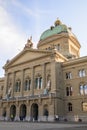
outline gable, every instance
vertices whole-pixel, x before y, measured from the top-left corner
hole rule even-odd
[[[34,50],[25,50],[23,51],[11,60],[6,66],[6,67],[15,66],[19,64],[27,62],[33,60],[37,60],[35,59],[41,58],[47,55],[47,53],[42,51]]]

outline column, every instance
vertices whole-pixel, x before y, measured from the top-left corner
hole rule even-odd
[[[39,108],[38,117],[38,121],[44,121],[43,112],[43,107],[42,103],[39,103]]]
[[[20,110],[19,103],[20,102],[16,101],[16,112],[15,121],[20,121],[20,116],[19,118],[20,114]]]
[[[30,101],[29,100],[25,101],[27,102],[26,105],[27,105],[26,118],[27,121],[30,121]]]
[[[38,90],[40,86],[40,77],[37,77],[38,81],[37,79],[38,82],[37,87]]]
[[[54,101],[52,104],[48,104],[49,108],[49,112],[48,121],[54,121],[54,116],[55,118],[54,111],[55,111],[54,108],[55,110],[54,105]]]
[[[46,68],[45,64],[46,63],[42,64],[42,85],[43,89],[46,88]]]
[[[4,98],[8,98],[5,96],[7,96],[8,86],[8,73],[5,73],[5,79],[4,92],[4,96],[3,94]]]
[[[2,114],[3,114],[3,109],[2,105],[3,105],[1,101],[0,104],[0,120],[4,120],[2,119],[4,118]]]
[[[23,92],[24,84],[24,70],[21,70],[21,84],[20,95],[23,96]]]
[[[6,117],[8,121],[10,118],[10,105],[8,105],[6,111]]]
[[[14,97],[14,93],[15,81],[15,72],[13,72],[12,75],[12,90],[11,97]]]
[[[54,60],[51,62],[51,90],[52,92],[56,92],[56,64]]]
[[[31,90],[33,96],[34,94],[34,67],[32,67],[31,70]]]

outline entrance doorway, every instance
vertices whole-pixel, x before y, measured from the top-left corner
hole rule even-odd
[[[38,104],[34,103],[33,105],[32,103],[31,110],[31,118],[33,122],[33,120],[36,121],[38,120]]]
[[[10,108],[10,117],[12,121],[15,119],[16,113],[16,106],[14,105],[13,104]]]
[[[26,117],[26,113],[27,109],[25,104],[22,104],[20,107],[20,120],[24,120]]]

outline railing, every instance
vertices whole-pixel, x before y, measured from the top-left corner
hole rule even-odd
[[[50,93],[48,94],[44,94],[34,95],[24,96],[20,96],[16,97],[18,96],[14,97],[4,98],[0,99],[0,101],[4,102],[7,101],[12,101],[23,100],[27,100],[31,99],[29,100],[33,99],[46,98],[54,97],[55,95],[55,93]]]

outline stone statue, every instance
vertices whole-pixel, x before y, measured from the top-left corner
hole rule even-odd
[[[25,43],[25,45],[24,49],[27,48],[32,48],[33,46],[32,39],[32,35],[29,40],[28,38],[26,45]]]

